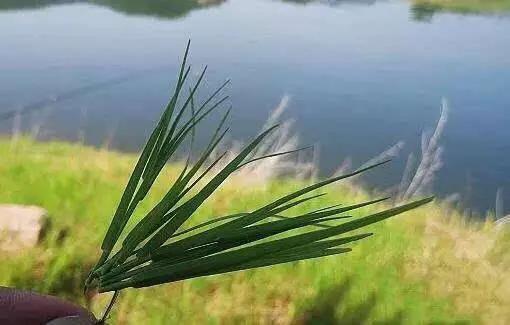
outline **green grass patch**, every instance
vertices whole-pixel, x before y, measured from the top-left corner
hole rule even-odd
[[[431,16],[437,12],[448,12],[466,14],[508,14],[510,11],[510,0],[411,0],[413,5],[412,9],[416,18],[420,19],[420,18],[424,19]]]
[[[461,321],[477,323],[510,322],[510,282],[505,275],[510,262],[507,256],[510,237],[486,224],[467,223],[455,212],[434,204],[370,227],[375,235],[352,246],[353,252],[344,255],[192,280],[154,287],[123,292],[112,316],[112,324],[157,324],[180,323],[190,324],[331,323],[447,323]],[[108,297],[101,297],[86,301],[82,294],[83,282],[98,256],[99,246],[136,159],[134,155],[124,154],[59,142],[38,143],[26,138],[14,143],[8,140],[0,140],[0,203],[36,204],[48,210],[51,218],[51,229],[38,247],[14,256],[1,253],[0,285],[13,286],[58,295],[90,306],[96,312],[101,311]],[[225,185],[200,208],[190,225],[208,220],[215,216],[251,209],[303,186],[304,182],[293,180],[279,180],[259,186],[243,186],[241,179],[235,179]],[[350,204],[369,199],[369,194],[346,184],[328,188],[328,196],[296,209],[306,210],[338,202]],[[161,179],[136,211],[135,220],[143,215],[167,190],[166,186],[178,175],[180,165],[166,166]],[[374,211],[376,207],[356,211],[355,216]]]

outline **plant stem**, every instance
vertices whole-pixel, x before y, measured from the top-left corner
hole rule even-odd
[[[102,317],[97,324],[105,324],[105,322],[113,307],[119,295],[120,291],[115,291],[104,313]]]

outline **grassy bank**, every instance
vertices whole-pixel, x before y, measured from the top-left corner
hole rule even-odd
[[[301,323],[371,323],[388,324],[451,323],[456,322],[496,324],[510,323],[510,279],[506,276],[510,261],[510,236],[508,231],[497,231],[488,223],[467,223],[461,216],[445,207],[432,205],[371,227],[377,235],[353,246],[353,252],[343,256],[296,263],[258,270],[200,279],[140,290],[129,290],[121,296],[112,319],[113,324],[136,324],[273,323],[278,324]],[[35,204],[48,209],[51,219],[50,230],[40,246],[22,254],[1,256],[0,285],[15,286],[63,296],[81,303],[88,303],[98,313],[106,301],[104,296],[86,302],[81,293],[84,278],[97,257],[101,240],[135,160],[134,156],[57,142],[37,143],[26,138],[14,143],[0,140],[0,203]],[[293,180],[282,180],[255,186],[238,179],[228,184],[202,207],[194,223],[225,212],[249,209],[298,187],[300,182]],[[328,188],[328,195],[315,205],[340,201],[351,203],[367,199],[367,194],[349,185]],[[150,197],[140,207],[139,216],[166,190],[158,183]],[[178,173],[178,168],[169,166],[164,173],[165,184]]]
[[[460,13],[481,13],[494,14],[510,12],[510,0],[412,0],[414,6],[414,10],[420,9],[424,11],[432,11],[430,12],[444,11]]]

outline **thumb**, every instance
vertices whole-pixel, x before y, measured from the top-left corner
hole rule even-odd
[[[90,324],[94,324],[96,321],[93,315],[84,308],[69,302],[60,299],[56,297],[38,294],[27,291],[23,291],[4,287],[0,287],[0,324],[10,325],[18,324],[35,325],[44,324],[58,318],[69,316],[79,316],[90,320]]]

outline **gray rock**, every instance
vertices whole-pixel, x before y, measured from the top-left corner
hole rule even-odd
[[[42,234],[45,225],[47,221],[47,212],[45,209],[35,206],[11,205],[0,205],[0,251],[15,252],[24,249],[36,246]]]

